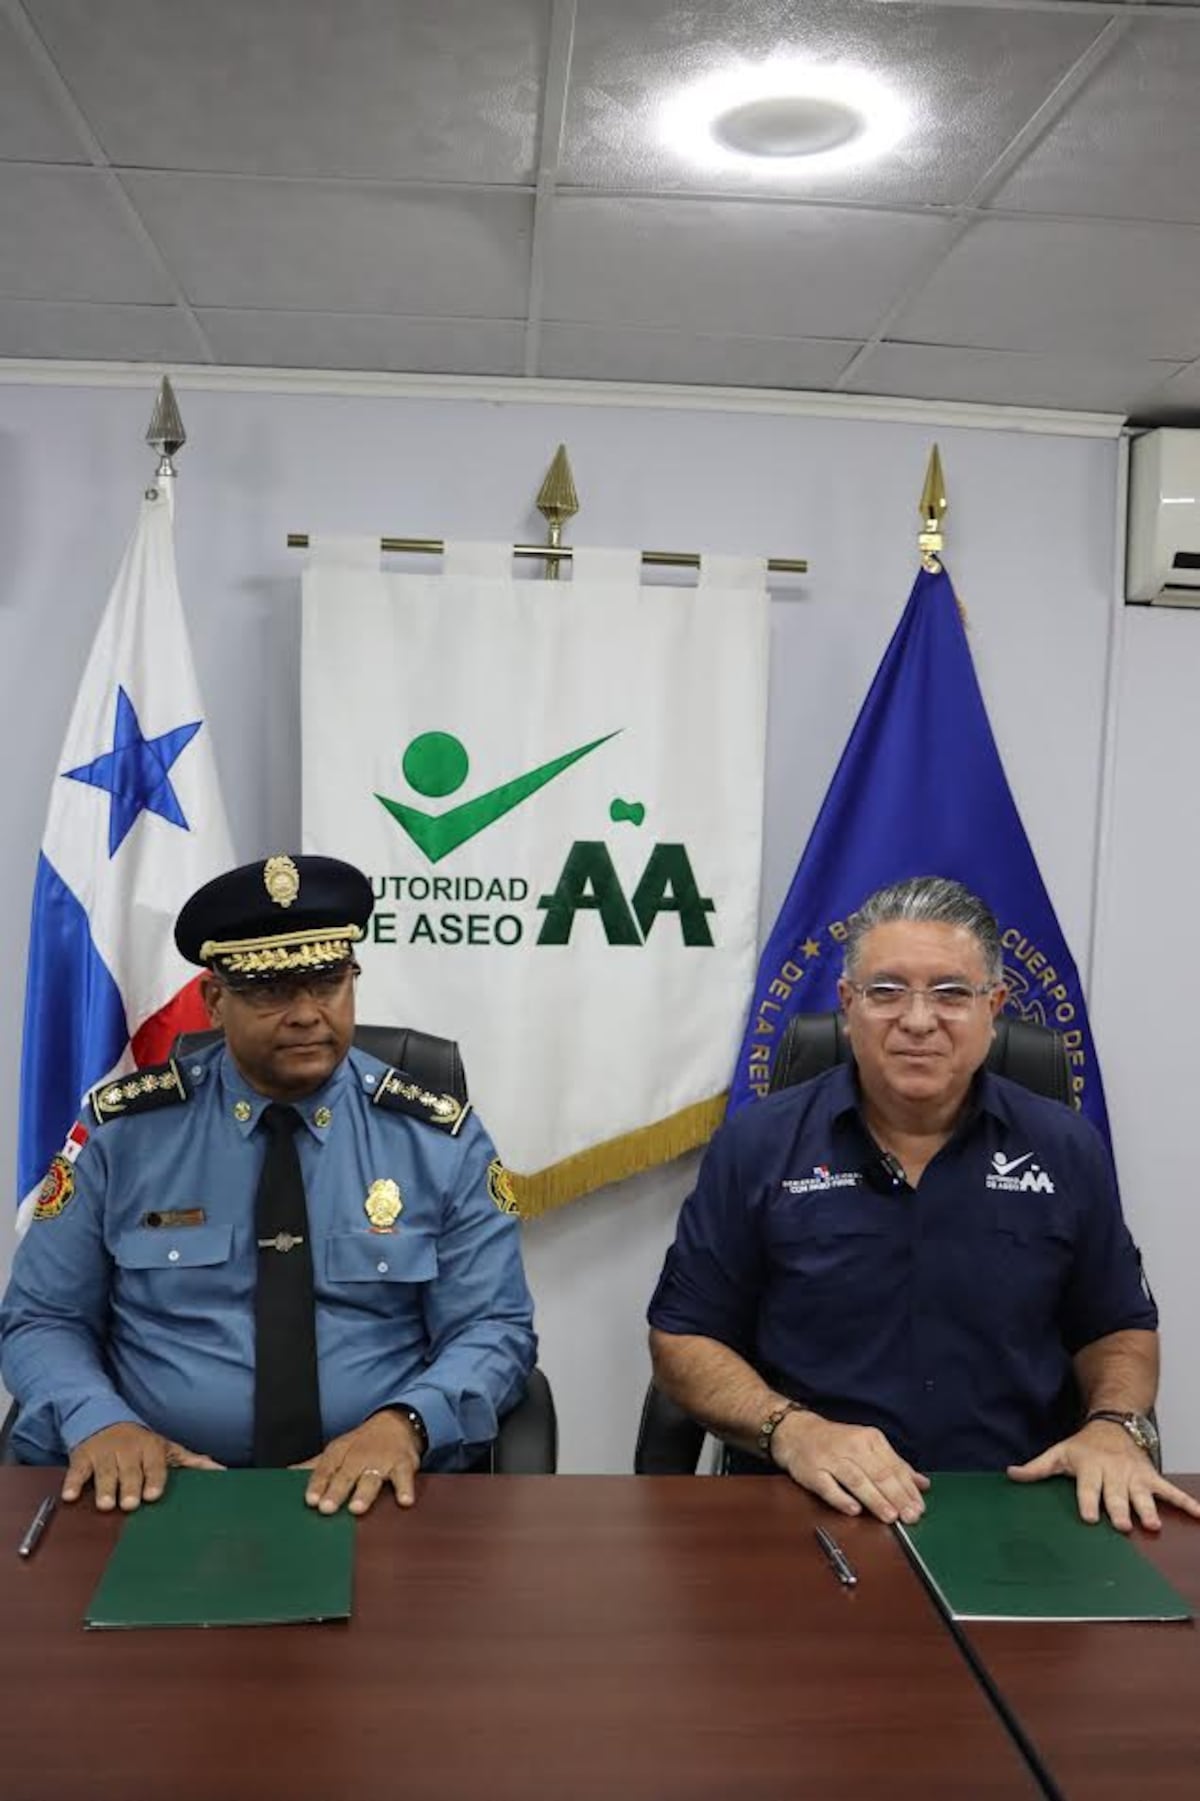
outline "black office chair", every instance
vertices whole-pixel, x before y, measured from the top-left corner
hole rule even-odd
[[[998,1020],[986,1068],[1063,1104],[1071,1105],[1070,1069],[1063,1035],[1049,1029],[1001,1014]],[[651,1383],[644,1400],[635,1449],[634,1468],[637,1474],[695,1474],[706,1430]],[[795,1014],[783,1032],[771,1069],[770,1092],[802,1083],[851,1058],[849,1041],[841,1012]]]
[[[1064,1105],[1072,1105],[1072,1092],[1065,1040],[1059,1032],[1002,1014],[996,1019],[993,1041],[984,1067]],[[770,1092],[805,1082],[852,1057],[842,1012],[795,1014],[785,1029],[771,1068]]]
[[[473,1469],[498,1474],[552,1474],[556,1472],[558,1443],[556,1410],[549,1382],[539,1367],[532,1371],[523,1396],[500,1420],[498,1436]],[[469,1097],[461,1055],[456,1041],[410,1028],[360,1024],[355,1029],[354,1042],[357,1047],[415,1078],[424,1086],[437,1092],[448,1092],[464,1104]],[[171,1056],[182,1061],[221,1040],[220,1030],[179,1034],[171,1048]],[[17,1462],[10,1440],[18,1409],[14,1401],[0,1429],[0,1465]]]
[[[391,1066],[403,1070],[431,1090],[449,1093],[464,1104],[469,1098],[464,1068],[457,1042],[412,1028],[358,1024],[353,1035],[355,1046]],[[172,1045],[170,1055],[181,1062],[220,1041],[224,1034],[218,1029],[180,1034]]]

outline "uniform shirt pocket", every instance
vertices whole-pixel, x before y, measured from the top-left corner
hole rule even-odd
[[[363,1231],[331,1234],[325,1241],[325,1273],[329,1283],[428,1283],[438,1275],[438,1257],[435,1236],[431,1233],[406,1230],[395,1234],[373,1234]]]
[[[121,1324],[138,1318],[158,1324],[170,1319],[174,1331],[182,1331],[187,1321],[203,1336],[212,1332],[216,1320],[224,1318],[231,1304],[249,1295],[247,1279],[232,1261],[233,1227],[229,1222],[184,1228],[135,1228],[119,1234],[113,1246],[115,1330],[120,1337]],[[137,1329],[141,1340],[145,1327]]]
[[[768,1233],[768,1248],[772,1266],[817,1287],[855,1285],[869,1265],[886,1256],[888,1247],[880,1241],[892,1235],[881,1208],[864,1204],[856,1197],[852,1202],[820,1200],[772,1219]]]
[[[887,1218],[883,1203],[862,1196],[822,1197],[773,1221],[768,1240],[769,1278],[760,1314],[760,1336],[765,1345],[797,1341],[833,1354],[852,1347],[857,1357],[864,1338],[877,1335],[880,1320],[894,1308],[896,1289],[905,1276],[907,1254],[898,1218]]]
[[[1075,1235],[1069,1213],[1037,1206],[1019,1210],[1010,1204],[997,1206],[989,1235],[988,1286],[1001,1330],[1023,1338],[1056,1330],[1063,1294],[1071,1273],[1075,1252]]]
[[[207,1267],[222,1264],[229,1260],[232,1242],[232,1223],[225,1223],[175,1229],[156,1227],[142,1227],[125,1231],[117,1237],[113,1250],[115,1261],[122,1269],[132,1271],[151,1271]]]

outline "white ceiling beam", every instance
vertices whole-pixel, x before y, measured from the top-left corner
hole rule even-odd
[[[545,251],[562,148],[576,21],[576,0],[553,0],[542,109],[530,252],[529,287],[524,349],[524,372],[527,377],[537,376],[540,355]]]
[[[1136,15],[1200,23],[1200,0],[909,0],[913,4],[932,10],[985,10],[990,12],[1041,13],[1108,18]],[[875,0],[876,5],[892,5],[896,0]]]
[[[232,393],[275,392],[540,405],[750,414],[905,422],[1033,434],[1111,439],[1122,433],[1124,414],[982,403],[773,389],[512,377],[419,376],[367,371],[156,364],[154,371],[168,374],[178,394],[193,391]],[[0,384],[126,388],[147,386],[147,365],[130,363],[0,358]]]

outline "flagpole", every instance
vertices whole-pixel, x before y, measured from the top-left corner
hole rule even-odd
[[[923,569],[934,574],[942,572],[940,556],[944,544],[942,523],[948,505],[943,471],[937,443],[932,448],[919,504],[922,528],[917,538]]]
[[[146,442],[160,454],[153,485],[146,490],[146,499],[154,499],[161,493],[167,500],[170,513],[174,517],[176,470],[173,459],[186,443],[186,434],[170,380],[164,375],[145,436]]]

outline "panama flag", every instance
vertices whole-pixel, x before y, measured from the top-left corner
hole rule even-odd
[[[163,485],[147,494],[97,632],[56,769],[34,890],[25,1003],[18,1144],[18,1194],[31,1206],[52,1157],[64,1147],[84,1093],[107,1076],[164,1059],[176,1034],[208,1025],[197,991],[198,973],[178,955],[173,942],[174,917],[193,889],[233,862],[209,734],[195,676],[176,576],[171,505]]]

